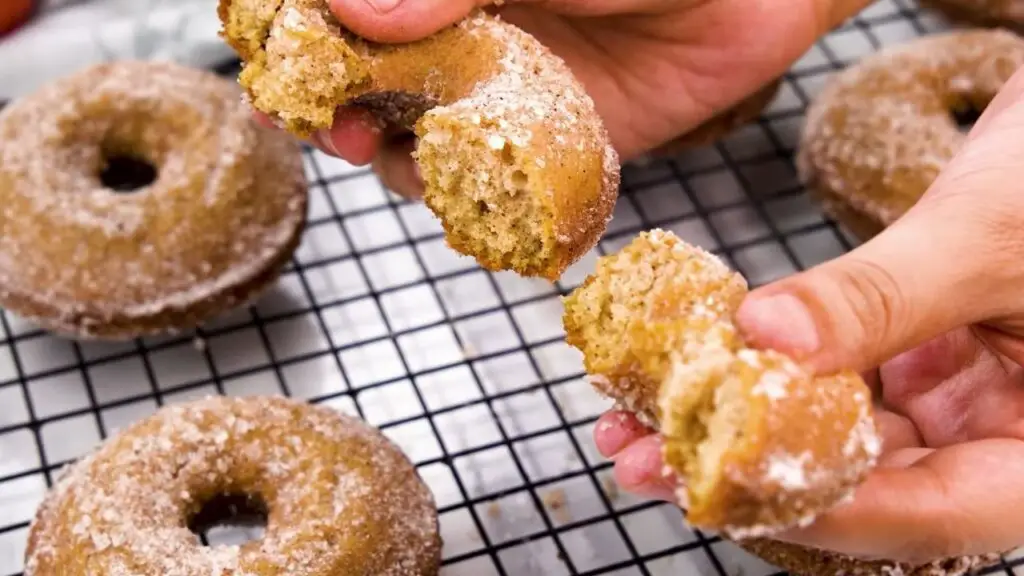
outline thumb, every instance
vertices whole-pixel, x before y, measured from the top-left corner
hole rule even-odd
[[[923,199],[888,229],[844,256],[752,292],[737,311],[736,322],[753,346],[775,349],[792,355],[818,372],[827,373],[845,369],[864,371],[878,366],[894,356],[956,328],[976,323],[1004,320],[1022,311],[1017,291],[1024,279],[1024,233],[1016,222],[1024,206],[1024,198],[1017,193],[1017,184],[1024,175],[1018,159],[1024,156],[1024,93],[1004,101],[982,133],[975,134],[936,180]]]
[[[955,222],[946,216],[953,211],[935,209],[922,212],[893,226],[849,254],[752,292],[737,311],[736,323],[754,347],[774,349],[791,355],[817,372],[828,373],[844,370],[866,371],[882,364],[885,360],[956,327],[972,323],[983,311],[983,295],[978,293],[979,254],[969,234],[937,231]]]

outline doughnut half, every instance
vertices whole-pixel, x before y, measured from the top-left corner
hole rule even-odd
[[[366,107],[391,124],[413,129],[419,141],[414,155],[425,184],[424,202],[440,218],[450,246],[490,270],[512,270],[522,275],[556,280],[565,269],[593,247],[605,229],[618,194],[620,163],[592,101],[565,63],[523,30],[479,11],[421,41],[397,45],[371,44],[342,28],[328,8],[328,0],[221,0],[219,10],[225,37],[245,61],[240,80],[254,106],[300,137],[331,127],[336,109],[343,105]]]
[[[564,322],[568,342],[582,351],[587,372],[593,377],[596,388],[641,414],[664,435],[664,462],[684,480],[679,502],[686,510],[689,523],[700,528],[721,531],[733,538],[760,537],[805,524],[848,498],[873,466],[881,450],[872,414],[870,391],[854,372],[816,378],[781,353],[748,349],[731,320],[747,290],[744,280],[716,257],[659,229],[642,234],[618,253],[600,259],[596,272],[565,300]]]
[[[957,154],[967,137],[958,126],[956,115],[968,110],[982,111],[1024,62],[1024,38],[1003,30],[974,29],[927,36],[875,53],[834,76],[808,109],[796,162],[801,177],[826,213],[862,239],[869,239],[897,220],[922,197],[949,161]]]

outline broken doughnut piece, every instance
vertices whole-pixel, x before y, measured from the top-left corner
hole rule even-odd
[[[664,461],[685,483],[678,497],[692,525],[738,538],[769,535],[806,524],[847,498],[875,464],[881,448],[871,410],[870,391],[857,374],[847,372],[818,378],[781,353],[749,349],[731,320],[747,290],[745,281],[715,256],[662,230],[643,233],[621,252],[600,259],[595,273],[565,300],[565,324],[568,342],[583,352],[585,365],[598,390],[636,411],[664,435]]]

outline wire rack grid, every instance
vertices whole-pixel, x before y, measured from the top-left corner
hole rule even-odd
[[[617,489],[608,464],[597,453],[590,438],[595,418],[610,405],[584,381],[580,356],[563,341],[560,297],[584,279],[598,256],[618,249],[643,230],[662,226],[723,256],[757,286],[841,254],[855,244],[850,236],[823,217],[798,182],[791,160],[806,106],[832,72],[881,47],[942,29],[948,25],[908,0],[880,0],[814,46],[788,73],[778,97],[758,122],[738,130],[709,147],[624,170],[622,194],[609,230],[597,248],[571,269],[557,285],[483,271],[445,246],[439,225],[422,205],[405,202],[384,188],[372,174],[310,150],[304,151],[311,196],[309,224],[302,244],[279,283],[253,306],[234,311],[189,335],[114,344],[72,342],[50,336],[7,312],[0,317],[0,576],[20,575],[29,522],[57,471],[121,428],[164,406],[209,395],[282,394],[329,405],[378,426],[407,452],[436,496],[445,541],[443,575],[592,575],[781,576],[781,572],[713,536],[687,528],[678,508],[639,499]],[[1024,576],[1024,555],[1012,555],[988,573]],[[206,534],[210,543],[236,542],[254,536],[252,532],[224,529]]]

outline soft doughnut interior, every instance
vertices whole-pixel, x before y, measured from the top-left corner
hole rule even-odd
[[[449,242],[455,247],[474,254],[493,268],[523,270],[532,275],[553,258],[555,248],[550,230],[555,217],[552,209],[541,201],[543,194],[538,188],[534,170],[517,152],[512,142],[496,136],[484,126],[462,121],[461,117],[429,114],[422,121],[420,140],[415,155],[425,187],[424,200],[436,213],[443,214]]]
[[[563,322],[569,344],[583,351],[586,368],[602,391],[649,420],[657,420],[657,390],[671,368],[670,353],[674,347],[685,345],[690,332],[678,329],[680,321],[695,327],[731,313],[746,292],[745,281],[717,259],[704,251],[684,244],[671,233],[656,230],[643,234],[616,254],[599,260],[597,272],[565,299]]]
[[[734,356],[729,350],[712,348],[704,350],[698,358],[689,363],[676,362],[672,371],[662,386],[662,430],[666,437],[664,455],[667,465],[682,473],[687,485],[687,500],[691,506],[700,507],[716,488],[723,469],[723,459],[729,451],[737,448],[742,440],[744,426],[750,412],[745,396],[746,387],[741,376],[734,371]]]

